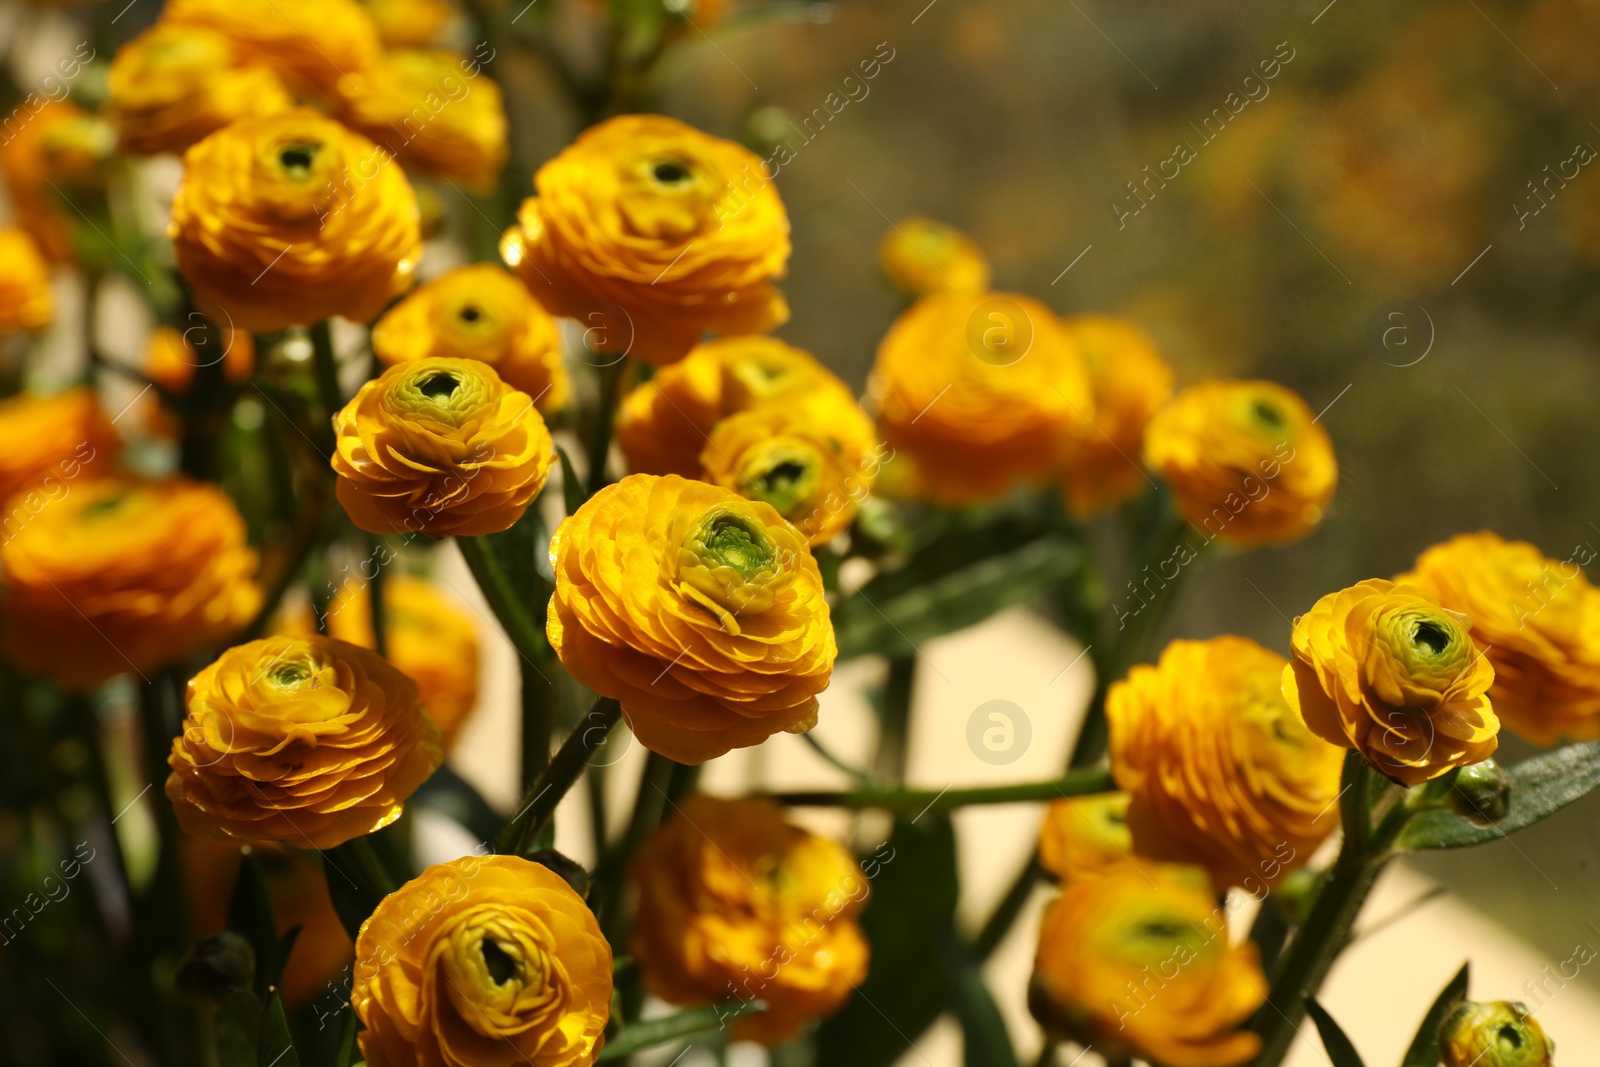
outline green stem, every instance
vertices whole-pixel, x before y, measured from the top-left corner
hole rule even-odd
[[[1034,886],[1043,876],[1044,872],[1035,853],[1030,859],[1001,900],[972,943],[972,952],[980,962],[986,961],[1000,945],[1031,896]]]
[[[535,664],[549,660],[549,647],[544,636],[533,622],[533,617],[518,596],[509,577],[483,537],[456,537],[456,542],[473,576],[509,639],[523,657]]]
[[[313,351],[312,371],[317,389],[330,420],[344,406],[338,379],[338,368],[332,338],[330,320],[321,320],[309,328]]]
[[[621,715],[620,703],[609,698],[600,698],[579,722],[537,779],[531,784],[516,816],[506,825],[497,842],[497,852],[522,855],[531,852],[554,814],[555,810],[584,768],[590,755],[602,744]]]
[[[591,497],[608,483],[607,472],[607,461],[613,434],[615,412],[623,369],[626,361],[625,357],[618,357],[614,362],[598,368],[599,396],[594,425],[587,446],[588,472],[587,495]]]
[[[550,761],[553,730],[552,716],[555,687],[551,680],[543,675],[534,664],[522,659],[519,663],[521,710],[521,751],[522,785],[525,790],[544,773]]]
[[[370,609],[375,652],[381,657],[387,658],[387,613],[385,595],[385,577],[383,564],[375,564],[369,583]],[[380,542],[374,537],[368,537],[369,560],[375,560]]]
[[[883,695],[879,737],[872,768],[874,777],[887,782],[903,782],[906,770],[910,719],[916,674],[916,660],[914,655],[890,657]]]
[[[609,941],[615,946],[627,943],[626,917],[621,906],[627,869],[636,851],[659,824],[667,806],[667,798],[676,765],[666,757],[650,751],[642,771],[631,817],[622,839],[597,867],[595,878],[597,885],[596,912]]]
[[[1070,772],[1060,778],[1046,781],[944,790],[869,787],[847,792],[801,792],[770,794],[772,799],[786,806],[824,806],[854,809],[880,809],[903,815],[916,815],[924,811],[939,813],[965,806],[1043,801],[1112,791],[1115,786],[1108,771],[1097,769],[1083,769]]]

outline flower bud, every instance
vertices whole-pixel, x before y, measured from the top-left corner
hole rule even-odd
[[[232,931],[223,931],[198,939],[189,949],[179,963],[174,978],[175,989],[184,999],[201,1003],[216,1001],[230,993],[249,987],[253,980],[256,963],[252,946],[244,937]]]
[[[1549,1067],[1553,1064],[1554,1043],[1547,1038],[1542,1028],[1521,1003],[1499,1001],[1483,1003],[1470,1002],[1460,1005],[1440,1029],[1439,1044],[1441,1059],[1446,1067]]]
[[[1509,811],[1512,795],[1510,780],[1505,772],[1494,759],[1490,758],[1461,770],[1452,787],[1449,797],[1451,807],[1461,818],[1480,826],[1494,825],[1504,819]]]

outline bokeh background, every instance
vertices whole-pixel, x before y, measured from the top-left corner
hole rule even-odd
[[[1296,388],[1321,415],[1338,448],[1342,484],[1323,528],[1300,544],[1235,556],[1218,547],[1182,595],[1167,636],[1241,633],[1286,652],[1290,620],[1326,591],[1404,569],[1424,546],[1481,527],[1534,542],[1555,559],[1600,547],[1600,471],[1595,442],[1600,390],[1600,3],[1572,0],[1301,0],[1275,5],[1176,0],[848,0],[838,4],[743,1],[719,25],[686,39],[654,88],[653,107],[764,150],[786,141],[794,155],[776,179],[793,221],[794,252],[787,292],[795,317],[779,332],[861,385],[877,342],[903,303],[879,274],[875,246],[893,218],[926,213],[964,228],[993,260],[997,288],[1033,294],[1065,313],[1096,311],[1128,316],[1157,338],[1184,383],[1214,375],[1271,377]],[[1463,956],[1485,954],[1510,988],[1476,987],[1476,995],[1522,998],[1581,943],[1600,948],[1600,798],[1593,798],[1516,838],[1463,855],[1433,854],[1392,875],[1367,918],[1404,917],[1351,955],[1329,991],[1337,1014],[1378,1063]],[[1058,766],[1088,680],[1051,681],[1077,652],[1042,616],[1018,611],[927,651],[958,687],[923,686],[912,772],[925,784],[995,780]],[[46,18],[12,0],[0,4],[0,45],[8,109],[86,34],[111,47],[153,22],[159,0],[58,7]],[[542,67],[527,59],[502,70],[523,176],[569,141],[578,120]],[[970,817],[961,827],[973,916],[1021,862],[1038,811],[1005,807]],[[493,798],[506,798],[512,772],[500,736],[514,715],[509,663],[491,649],[481,710],[455,760]],[[1034,752],[1001,771],[969,758],[965,716],[987,699],[1014,699],[1034,720]],[[1593,1062],[1600,968],[1588,967],[1550,999],[1546,1024],[1574,1063]],[[711,785],[819,783],[832,772],[783,738],[752,768],[747,758],[719,764]],[[1034,913],[993,965],[1020,1050],[1038,1045],[1021,1007]],[[869,741],[861,699],[845,676],[824,708],[821,734],[844,749]],[[577,57],[593,49],[575,0],[538,0],[562,47]],[[46,343],[45,374],[72,374],[82,323],[66,311]],[[906,1063],[957,1063],[956,1045],[935,1033]],[[148,194],[157,208],[176,171],[152,164]],[[464,248],[432,247],[425,274],[461,260]],[[1374,994],[1384,980],[1416,986],[1404,1004]],[[1409,909],[1436,882],[1447,895]],[[1528,751],[1506,737],[1508,761]]]

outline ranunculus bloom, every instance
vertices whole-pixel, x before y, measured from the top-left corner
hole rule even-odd
[[[1144,430],[1150,419],[1171,397],[1174,375],[1149,336],[1128,322],[1100,315],[1084,315],[1065,320],[1088,369],[1094,397],[1093,427],[1086,433],[1065,438],[1060,459],[1066,502],[1080,518],[1116,506],[1145,488],[1150,482],[1141,465]]]
[[[460,15],[458,8],[445,0],[368,0],[366,6],[377,27],[384,45],[393,49],[420,48],[439,44],[451,25]]]
[[[169,227],[179,269],[194,292],[200,311],[223,325],[258,333],[313,323],[335,315],[367,322],[408,285],[421,251],[418,206],[410,185],[389,154],[358,134],[303,107],[277,116],[241,120],[203,139],[184,154],[184,177],[173,203]]]
[[[1420,554],[1414,570],[1396,580],[1418,587],[1437,598],[1443,606],[1472,618],[1473,634],[1494,669],[1494,683],[1489,692],[1496,715],[1512,731],[1545,745],[1562,739],[1591,740],[1600,737],[1600,590],[1591,585],[1578,562],[1548,559],[1531,543],[1506,541],[1492,532],[1459,535]]]
[[[152,483],[113,478],[77,485],[38,511],[0,547],[5,586],[3,644],[9,658],[27,672],[44,674],[67,689],[86,689],[116,675],[131,672],[146,674],[237,632],[258,612],[263,597],[255,581],[257,554],[247,546],[245,525],[231,501],[217,488],[180,479]]]
[[[1063,438],[1091,432],[1094,403],[1090,381],[1074,339],[1059,318],[1045,306],[1025,296],[979,292],[948,292],[924,297],[896,321],[879,346],[868,389],[883,439],[895,450],[897,464],[909,460],[917,476],[906,481],[915,491],[947,504],[958,505],[1000,496],[1019,484],[1042,481],[1052,473]]]
[[[80,386],[47,398],[24,394],[0,402],[0,505],[26,490],[35,490],[47,502],[58,502],[70,494],[78,483],[107,470],[121,445],[114,429],[102,411],[92,390]],[[17,534],[18,515],[8,513],[0,538],[8,540]]]
[[[817,694],[827,687],[837,651],[820,572],[801,535],[764,502],[747,500],[722,488],[673,476],[631,475],[596,494],[556,529],[549,552],[557,581],[546,626],[551,644],[566,669],[590,690],[618,700],[635,736],[648,748],[683,764],[698,764],[735,748],[756,745],[778,731],[803,732],[816,724]]]
[[[543,865],[515,856],[489,855],[436,864],[386,898],[362,926],[357,941],[351,1006],[366,1028],[357,1036],[361,1053],[372,1067],[508,1067],[517,1063],[547,1067],[590,1067],[602,1048],[612,993],[613,955],[588,905],[561,877]]]
[[[879,246],[879,261],[886,275],[895,286],[911,296],[920,296],[950,290],[983,291],[989,289],[990,267],[983,254],[967,235],[944,223],[920,215],[900,219],[884,235]]]
[[[421,705],[441,728],[444,747],[448,751],[476,703],[480,660],[476,622],[453,596],[424,579],[401,574],[386,575],[383,584],[385,624],[385,659],[418,684]],[[370,582],[354,577],[347,579],[327,606],[326,629],[329,636],[367,648],[375,647]],[[316,632],[310,611],[298,611],[287,616],[278,627],[280,633],[305,635]]]
[[[1090,1045],[1106,1057],[1137,1057],[1171,1067],[1229,1067],[1247,1062],[1260,1048],[1260,1038],[1240,1028],[1265,1000],[1268,987],[1254,943],[1230,944],[1226,909],[1218,905],[1199,869],[1131,863],[1102,877],[1071,881],[1045,911],[1029,994],[1029,1008],[1051,1034]]]
[[[1293,659],[1282,673],[1283,694],[1313,732],[1331,743],[1357,749],[1381,774],[1408,787],[1440,776],[1454,768],[1479,762],[1495,754],[1499,724],[1488,693],[1496,675],[1492,662],[1473,645],[1467,617],[1444,607],[1422,589],[1381,579],[1370,579],[1323,597],[1295,623],[1292,636]]]
[[[4,129],[6,136],[0,139],[0,173],[4,177],[12,208],[11,218],[32,238],[47,261],[54,264],[66,264],[74,261],[75,256],[71,222],[60,205],[60,198],[50,183],[55,179],[45,149],[56,131],[85,118],[85,112],[67,99],[44,102],[34,110],[19,107]]]
[[[740,411],[776,408],[828,428],[851,448],[866,451],[876,443],[875,429],[844,382],[808,353],[768,336],[725,338],[699,345],[684,359],[661,370],[626,396],[618,409],[616,435],[632,472],[698,477],[702,470],[699,458],[716,423]]]
[[[344,74],[365,69],[379,58],[381,48],[376,27],[363,5],[355,0],[168,0],[160,16],[163,22],[214,29],[231,38],[247,61],[299,79],[319,90],[329,90]]]
[[[589,327],[587,341],[597,350],[631,354],[656,364],[671,363],[686,354],[706,331],[726,335],[763,333],[788,319],[788,305],[770,282],[784,273],[790,250],[788,218],[773,183],[764,177],[762,159],[739,145],[703,134],[671,117],[625,114],[593,126],[534,175],[538,195],[523,202],[517,222],[502,238],[501,253],[551,312],[580,319]]]
[[[254,369],[254,342],[250,334],[242,330],[222,331],[221,353],[212,348],[197,348],[189,342],[191,338],[201,341],[202,347],[211,342],[210,338],[198,331],[181,332],[171,327],[157,327],[145,341],[142,363],[145,375],[160,386],[174,393],[184,393],[189,389],[200,368],[220,364],[225,380],[237,384],[247,381]]]
[[[553,442],[531,398],[501,381],[491,366],[478,361],[432,357],[399,363],[364,385],[333,421],[338,443],[331,463],[338,476],[336,495],[356,526],[373,533],[423,532],[435,537],[488,534],[508,529],[520,518],[543,487],[554,461]]]
[[[272,69],[244,63],[240,50],[227,35],[204,27],[161,22],[119,48],[108,74],[107,105],[122,151],[137,154],[180,153],[213,132],[241,118],[264,116],[288,111],[294,100]]]
[[[868,895],[868,882],[845,847],[786,822],[778,806],[757,798],[722,799],[697,794],[685,800],[640,851],[630,875],[639,895],[632,947],[650,992],[669,1002],[688,1006],[760,998],[768,1010],[733,1022],[733,1037],[773,1045],[793,1036],[803,1023],[835,1012],[867,974],[869,948],[855,920]]]
[[[1522,1003],[1500,1001],[1496,1002],[1468,1002],[1461,1005],[1446,1019],[1439,1032],[1438,1047],[1443,1067],[1553,1067],[1555,1043],[1548,1038],[1534,1015]]]
[[[1145,462],[1168,482],[1183,517],[1209,536],[1240,547],[1292,541],[1317,528],[1336,487],[1338,470],[1331,442],[1303,400],[1285,387],[1266,381],[1209,380],[1183,390],[1149,422],[1144,435]]]
[[[838,434],[828,425],[775,406],[738,413],[716,424],[700,457],[705,479],[746,497],[767,502],[815,545],[825,544],[849,526],[875,478],[881,456],[863,451],[848,433]]]
[[[0,229],[0,333],[39,330],[49,325],[53,315],[54,305],[50,281],[50,269],[32,238],[24,231],[16,229]]]
[[[395,154],[405,167],[460,180],[479,191],[488,191],[495,183],[508,155],[507,124],[500,88],[490,77],[476,72],[470,60],[448,51],[409,50],[389,53],[368,69],[348,74],[338,83],[336,105],[340,119]]]
[[[1064,882],[1100,876],[1134,860],[1134,848],[1127,818],[1129,798],[1126,793],[1116,792],[1063,799],[1051,803],[1046,811],[1039,835],[1039,862],[1043,868]]]
[[[1128,820],[1137,851],[1156,860],[1203,865],[1219,887],[1242,886],[1258,897],[1290,871],[1303,866],[1340,821],[1337,802],[1344,750],[1315,736],[1285,700],[1281,690],[1285,659],[1245,638],[1225,636],[1205,641],[1173,641],[1154,666],[1138,665],[1110,688],[1106,702],[1112,771],[1118,785],[1130,794]]]
[[[438,726],[422,711],[416,684],[372,651],[330,638],[315,635],[269,637],[232,648],[188,681],[183,733],[173,740],[165,791],[186,834],[245,842],[272,841],[300,848],[328,849],[388,825],[401,815],[404,802],[443,761]]]
[[[380,319],[372,331],[373,350],[386,366],[427,357],[474,359],[492,366],[504,382],[534,398],[541,412],[557,411],[566,404],[570,390],[556,322],[529,294],[519,279],[494,264],[476,264],[447,272],[411,292]]]

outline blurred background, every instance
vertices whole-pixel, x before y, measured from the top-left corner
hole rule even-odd
[[[853,0],[837,4],[744,1],[679,44],[653,88],[652,107],[771,154],[781,142],[790,150],[776,180],[793,222],[789,324],[779,331],[858,386],[902,300],[879,274],[875,246],[893,218],[925,213],[963,228],[993,260],[996,288],[1035,295],[1060,311],[1122,314],[1154,335],[1186,384],[1210,375],[1271,377],[1299,391],[1325,423],[1338,449],[1342,484],[1322,529],[1296,545],[1232,556],[1219,546],[1182,595],[1166,636],[1246,635],[1285,653],[1291,619],[1326,591],[1407,568],[1420,549],[1458,532],[1483,528],[1531,541],[1557,560],[1600,548],[1600,466],[1595,456],[1600,317],[1600,3],[1577,0],[1302,0],[1274,6],[1183,0]],[[1487,959],[1474,994],[1538,1001],[1523,982],[1554,991],[1540,1018],[1576,1064],[1600,1043],[1600,967],[1553,984],[1546,978],[1582,944],[1600,949],[1600,799],[1592,796],[1558,818],[1472,854],[1434,853],[1392,874],[1367,918],[1406,917],[1353,952],[1334,977],[1329,1004],[1376,1062],[1392,1061],[1427,1001],[1467,954]],[[1057,766],[1088,691],[1087,667],[1054,681],[1078,651],[1040,616],[1016,611],[927,651],[957,685],[922,687],[912,776],[927,785],[1034,777]],[[8,110],[86,38],[101,51],[69,91],[92,99],[111,49],[155,20],[159,0],[39,8],[9,0],[0,6]],[[519,182],[570,139],[580,122],[538,62],[522,58],[497,69],[518,134],[511,170]],[[1025,855],[1039,812],[1014,806],[963,816],[964,915],[980,915]],[[491,799],[509,803],[514,772],[500,738],[515,712],[509,651],[490,648],[479,711],[454,759]],[[965,747],[966,715],[988,699],[1014,700],[1033,720],[1033,749],[1009,768],[979,763]],[[747,757],[719,762],[708,783],[737,789],[753,773],[771,786],[828,782],[832,772],[799,745],[778,738],[753,769]],[[992,966],[1021,1052],[1038,1045],[1019,1000],[1038,917],[1032,912]],[[869,742],[862,700],[843,676],[824,706],[820,734],[846,753]],[[72,375],[82,342],[70,274],[62,273],[63,311],[43,344],[45,374]],[[538,0],[552,32],[576,56],[588,48],[582,0]],[[151,162],[145,191],[156,211],[176,180],[176,160]],[[955,1044],[934,1032],[905,1063],[956,1063]],[[467,258],[466,249],[436,242],[423,259],[426,276]],[[105,339],[111,353],[137,351],[138,323]],[[1527,745],[1506,736],[1505,761],[1525,757]],[[432,826],[434,848],[452,848],[448,828]],[[28,226],[27,205],[8,204],[7,218]],[[1409,911],[1437,883],[1448,893]],[[1303,1063],[1324,1062],[1308,1043]]]

